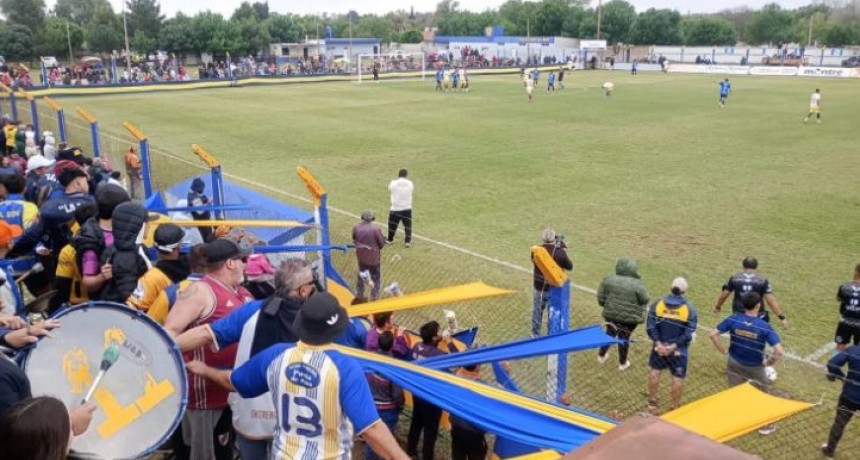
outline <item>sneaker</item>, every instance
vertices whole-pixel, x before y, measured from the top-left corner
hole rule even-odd
[[[630,363],[629,359],[624,363],[619,365],[618,369],[620,370],[618,371],[624,371],[630,367],[631,365],[631,361]]]
[[[407,242],[406,244],[405,242],[405,246],[406,248],[410,248],[412,247],[412,243],[411,242]]]
[[[601,355],[599,353],[597,359],[600,364],[605,364],[608,359],[608,353],[604,355]]]
[[[822,453],[825,457],[832,458],[835,456],[835,452],[831,451],[828,446],[829,445],[825,443],[820,446],[820,449]]]
[[[765,436],[769,435],[775,432],[777,428],[776,424],[770,424],[758,430],[759,434]]]

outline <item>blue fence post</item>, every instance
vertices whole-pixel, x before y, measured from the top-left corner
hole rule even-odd
[[[314,205],[314,219],[317,226],[317,245],[327,248],[330,247],[329,216],[327,206],[327,193],[314,176],[305,167],[297,167],[297,173],[303,181],[312,197]],[[331,278],[344,286],[349,286],[339,275],[331,263],[331,249],[324,249],[319,251],[320,263],[318,267],[318,280],[325,287],[327,278]]]
[[[216,207],[215,216],[220,219],[225,219],[225,210],[220,208],[226,201],[223,183],[223,174],[220,162],[201,146],[193,143],[191,147],[193,153],[206,163],[210,170],[211,176],[211,182],[213,199],[213,203]]]
[[[47,96],[42,99],[57,113],[57,120],[59,132],[59,139],[61,143],[67,143],[67,135],[65,123],[65,119],[64,112],[61,106],[55,101]]]
[[[149,147],[148,140],[142,132],[129,122],[124,122],[123,127],[137,139],[139,143],[139,152],[141,164],[141,172],[144,189],[144,199],[150,198],[153,194],[153,190],[150,164]]]
[[[93,149],[93,156],[96,158],[100,157],[100,142],[99,129],[98,125],[97,120],[94,116],[82,108],[77,106],[76,109],[81,116],[90,124],[90,128],[91,132]]]
[[[16,99],[14,91],[10,91],[9,93],[9,97],[11,112],[11,116],[13,121],[18,121],[18,113]]]
[[[548,315],[548,335],[560,334],[569,331],[569,312],[571,289],[571,283],[568,278],[560,287],[549,286]],[[567,380],[568,358],[566,352],[556,355],[547,356],[547,399],[553,401],[560,401],[561,397],[567,390]]]
[[[32,96],[28,95],[27,96],[28,101],[29,99],[32,117],[32,121],[35,133],[35,142],[38,144],[40,141],[41,132],[40,127],[37,104],[35,100]]]

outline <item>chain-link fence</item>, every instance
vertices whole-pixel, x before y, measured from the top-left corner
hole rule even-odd
[[[515,290],[513,295],[443,306],[456,313],[460,328],[479,326],[478,343],[496,344],[526,337],[530,334],[532,302],[532,267],[520,267],[492,260],[448,245],[417,237],[412,248],[406,248],[399,233],[396,243],[383,249],[382,266],[383,287],[396,280],[404,293],[414,292],[480,280],[495,286]],[[776,431],[766,437],[754,432],[733,440],[729,444],[741,450],[770,459],[806,459],[819,457],[819,446],[826,441],[835,415],[841,384],[828,382],[821,366],[791,355],[774,366],[778,374],[772,390],[774,394],[813,404],[812,408],[779,423]],[[606,364],[598,363],[596,350],[569,355],[568,388],[572,405],[621,420],[649,410],[648,363],[653,344],[641,324],[632,334],[629,359],[632,365],[624,371],[619,370],[617,349],[610,350]],[[682,405],[719,392],[729,387],[726,376],[726,359],[710,344],[708,328],[700,324],[689,349],[688,368],[680,401]],[[158,147],[156,139],[151,148],[151,167],[155,190],[162,190],[179,181],[207,171],[185,146]],[[547,385],[547,358],[539,357],[512,362],[511,376],[521,391],[539,398],[545,398]],[[124,152],[137,142],[120,128],[119,121],[101,125],[102,155],[116,168],[122,169]],[[571,328],[603,322],[593,290],[588,287],[574,289],[571,305]],[[441,308],[430,307],[395,314],[394,322],[415,331],[426,321],[436,320],[445,325],[445,317]],[[69,145],[76,145],[91,153],[93,145],[89,125],[73,118],[66,107]],[[332,244],[351,243],[351,228],[357,221],[355,216],[333,212],[331,219]],[[353,287],[358,274],[355,254],[335,251],[332,256],[334,266]],[[855,422],[846,429],[836,457],[849,458],[860,449],[860,423]],[[663,414],[672,408],[669,371],[677,364],[670,355],[667,372],[662,374],[655,412]],[[298,206],[309,207],[300,197],[239,178],[231,177],[242,184]],[[42,127],[58,133],[55,113],[40,101],[39,106]],[[449,458],[447,439],[442,439],[437,450],[437,458]],[[19,104],[20,119],[30,121],[29,107]],[[481,375],[489,382],[495,381],[487,365]],[[742,415],[747,407],[732,408]]]

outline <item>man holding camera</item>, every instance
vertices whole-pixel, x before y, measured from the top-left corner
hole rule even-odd
[[[543,313],[547,306],[549,298],[549,286],[541,272],[533,260],[534,269],[533,282],[534,286],[532,320],[532,337],[536,337],[540,335],[543,318]],[[564,235],[557,235],[551,227],[546,227],[543,232],[543,238],[542,246],[552,257],[556,264],[568,271],[573,270],[573,265],[566,251],[568,247],[564,244]]]

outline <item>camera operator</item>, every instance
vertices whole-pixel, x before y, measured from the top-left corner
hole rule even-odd
[[[532,320],[532,337],[536,337],[540,335],[543,313],[547,306],[549,295],[549,286],[533,259],[534,271],[533,282],[534,286]],[[546,227],[543,232],[542,240],[543,238],[542,247],[546,249],[552,257],[556,264],[568,271],[573,270],[573,264],[567,254],[567,247],[564,241],[564,235],[556,235],[555,231],[550,227]]]

